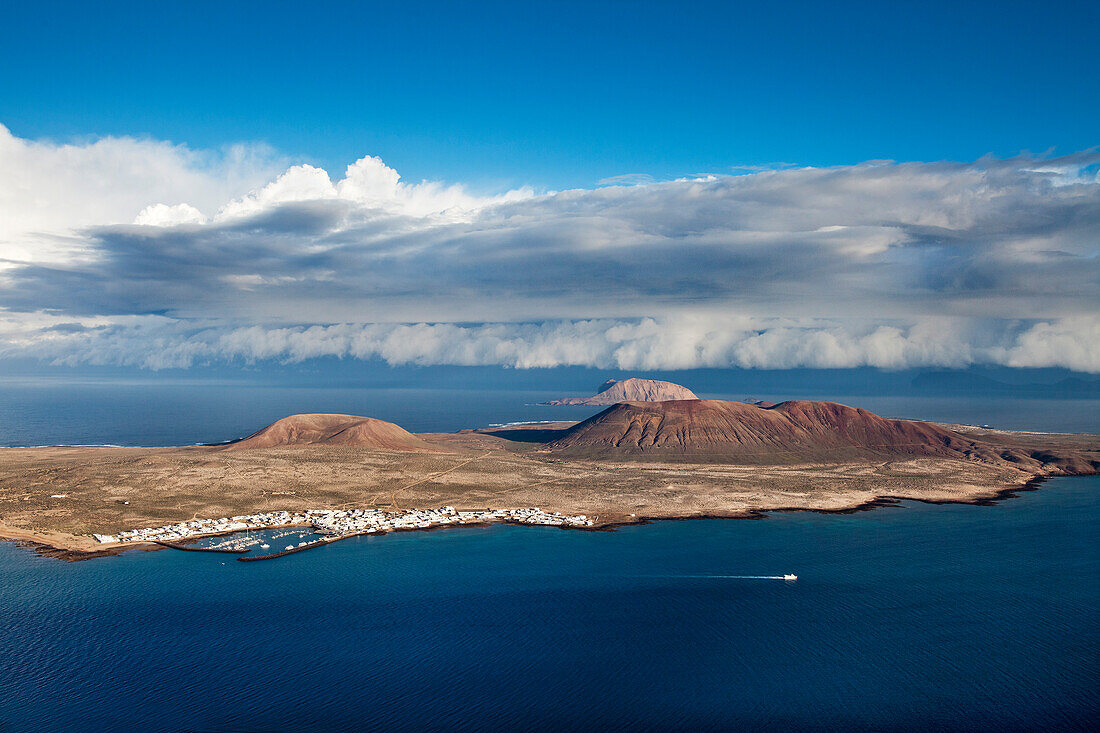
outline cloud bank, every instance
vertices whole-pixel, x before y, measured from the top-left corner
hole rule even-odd
[[[288,165],[268,150],[237,148],[211,155],[160,142],[111,139],[73,146],[24,141],[0,131],[0,356],[32,356],[61,363],[112,363],[164,369],[218,361],[300,360],[322,356],[384,360],[394,364],[498,364],[526,368],[581,364],[622,369],[963,366],[976,363],[1061,367],[1100,373],[1100,154],[928,163],[875,162],[832,168],[784,168],[653,183],[629,177],[629,184],[547,193],[524,189],[483,196],[437,182],[408,183],[379,159],[365,156],[336,179],[314,165]]]
[[[843,368],[869,366],[890,369],[925,367],[964,367],[975,363],[1027,367],[1063,367],[1085,372],[1100,372],[1100,319],[1085,317],[1030,323],[979,322],[972,319],[931,319],[908,326],[782,319],[676,317],[667,319],[600,319],[538,323],[454,324],[341,324],[286,327],[196,325],[158,316],[130,317],[121,320],[61,321],[55,316],[36,314],[37,322],[28,326],[24,317],[0,321],[0,356],[32,356],[57,364],[126,365],[152,369],[185,368],[198,364],[223,362],[254,363],[269,360],[292,363],[319,357],[378,359],[393,365],[499,365],[520,368],[579,366],[629,370],[671,370],[707,367],[776,368]]]

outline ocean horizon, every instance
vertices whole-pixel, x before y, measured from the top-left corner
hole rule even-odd
[[[214,444],[242,438],[290,414],[326,412],[361,415],[393,422],[413,432],[453,432],[463,429],[522,422],[579,421],[598,413],[601,407],[539,405],[564,395],[563,390],[420,387],[281,386],[196,382],[60,382],[56,380],[12,379],[0,384],[0,446],[75,445],[152,446]],[[1045,398],[1033,395],[982,395],[860,394],[849,391],[811,390],[797,384],[789,391],[700,391],[701,398],[780,401],[792,399],[828,400],[866,409],[886,417],[987,426],[1005,430],[1100,433],[1100,398]]]

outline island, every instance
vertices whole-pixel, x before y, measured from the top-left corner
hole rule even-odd
[[[191,537],[262,527],[312,526],[332,540],[359,533],[505,521],[594,531],[635,522],[706,517],[754,517],[776,510],[851,511],[905,498],[931,502],[984,502],[1052,476],[1100,473],[1100,436],[1019,432],[884,418],[863,409],[822,401],[788,401],[775,404],[693,399],[619,403],[584,421],[414,434],[393,423],[362,416],[333,414],[293,415],[226,445],[174,447],[37,447],[0,449],[0,537],[31,544],[44,553],[76,560]]]
[[[628,401],[655,402],[682,400],[694,400],[699,398],[689,389],[674,383],[665,381],[632,377],[624,380],[610,379],[603,383],[594,396],[581,398],[563,398],[542,403],[548,405],[593,406],[608,406]]]

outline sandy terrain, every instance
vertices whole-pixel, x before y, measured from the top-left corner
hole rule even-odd
[[[885,497],[941,501],[975,501],[993,497],[1005,489],[1022,487],[1041,472],[1020,469],[1009,463],[934,457],[775,465],[734,465],[654,460],[577,459],[554,454],[544,447],[561,425],[417,436],[435,446],[431,453],[336,445],[302,445],[236,450],[219,447],[149,448],[67,447],[0,449],[0,536],[80,553],[98,549],[88,536],[197,518],[210,518],[281,509],[456,507],[460,509],[539,507],[543,509],[597,517],[600,525],[660,518],[749,515],[761,511],[792,508],[835,511],[853,509]],[[1011,433],[954,427],[978,437],[996,432],[997,439],[1042,446],[1066,446],[1095,455],[1100,451],[1100,437]]]

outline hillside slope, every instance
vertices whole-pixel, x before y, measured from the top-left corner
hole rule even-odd
[[[865,410],[824,401],[790,401],[771,406],[712,400],[689,400],[657,403],[620,403],[567,430],[543,447],[549,451],[575,457],[608,458],[650,458],[755,464],[847,461],[856,459],[938,457],[1013,464],[1022,469],[1054,473],[1089,473],[1100,469],[1100,456],[1078,451],[1057,451],[971,437],[928,423],[884,418]]]
[[[698,398],[693,392],[685,387],[666,381],[636,378],[630,378],[622,381],[609,380],[602,385],[599,392],[595,396],[584,398],[565,398],[544,403],[550,405],[585,405],[590,406],[611,405],[623,402],[659,402],[677,400],[697,400]]]
[[[226,450],[236,450],[290,446],[313,445],[335,445],[410,451],[432,450],[431,445],[393,423],[367,417],[338,414],[298,414],[281,419],[250,436],[226,446]]]

